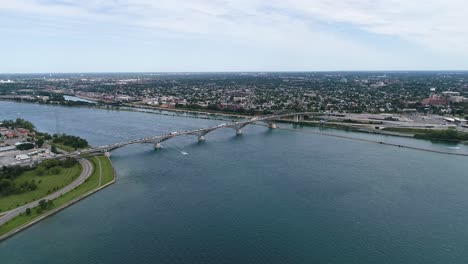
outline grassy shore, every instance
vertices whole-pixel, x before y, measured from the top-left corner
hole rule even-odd
[[[63,143],[55,143],[51,142],[50,145],[54,146],[59,149],[67,152],[72,152],[76,150],[84,149],[90,147],[88,146],[84,148],[78,148],[76,149],[72,147],[64,145]]]
[[[19,177],[15,179],[15,184],[18,186],[25,182],[30,182],[34,180],[37,186],[37,190],[5,196],[0,198],[0,212],[10,210],[36,200],[38,200],[46,196],[55,190],[62,188],[71,183],[81,174],[82,169],[79,163],[70,168],[60,167],[60,174],[52,175],[46,172],[44,176],[38,176],[35,169],[23,172]]]
[[[75,151],[75,149],[71,147],[64,145],[61,143],[52,143],[51,141],[50,145],[54,146],[59,149],[67,152],[71,152]]]
[[[101,156],[89,158],[93,165],[93,173],[86,181],[76,188],[65,194],[53,200],[53,206],[46,211],[38,212],[34,207],[30,215],[24,213],[14,218],[0,227],[0,237],[22,226],[29,224],[43,215],[55,209],[73,202],[78,199],[113,181],[114,179],[114,173],[111,162],[107,157]]]

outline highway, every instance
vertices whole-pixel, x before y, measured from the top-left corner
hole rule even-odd
[[[85,159],[79,159],[79,161],[82,166],[82,171],[79,177],[74,181],[70,184],[63,188],[39,200],[30,203],[2,213],[2,216],[0,216],[0,225],[1,225],[12,219],[17,216],[21,213],[25,212],[27,208],[32,208],[37,206],[42,199],[47,200],[51,200],[56,198],[72,190],[81,184],[89,177],[90,177],[93,171],[93,167],[91,163]]]

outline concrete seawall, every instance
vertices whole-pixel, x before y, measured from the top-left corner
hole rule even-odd
[[[12,230],[4,235],[0,236],[0,243],[5,240],[22,231],[30,227],[44,219],[70,206],[76,203],[97,192],[115,183],[116,181],[116,172],[113,166],[112,166],[113,170],[113,180],[95,189],[76,198],[60,206],[49,211],[48,211],[27,223],[17,228]],[[112,165],[112,161],[111,164]]]
[[[307,131],[299,129],[289,128],[279,128],[281,129],[295,131],[312,134],[321,135],[339,138],[357,141],[365,142],[369,143],[378,144],[403,148],[421,151],[434,153],[448,155],[463,156],[468,157],[468,153],[458,153],[448,152],[436,150],[427,149],[418,147],[414,147],[410,146],[384,142],[375,140],[370,140],[340,135],[335,135],[337,134],[319,132],[311,131]]]

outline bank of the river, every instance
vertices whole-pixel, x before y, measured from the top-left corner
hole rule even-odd
[[[94,156],[87,159],[93,164],[93,172],[89,178],[76,188],[68,192],[53,200],[52,199],[53,205],[45,210],[38,210],[38,208],[32,208],[30,214],[24,213],[14,218],[0,227],[0,241],[4,240],[25,229],[35,224],[49,216],[54,214],[100,190],[114,183],[115,181],[115,172],[112,166],[110,159],[104,156]]]
[[[188,114],[190,118],[205,119],[224,121],[231,121],[237,119],[249,119],[254,117],[250,115],[234,114],[215,111],[205,111],[182,109],[178,109],[162,108],[158,107],[127,103],[120,106],[105,105],[89,105],[85,106],[81,105],[72,105],[66,106],[92,108],[102,109],[116,111],[125,111],[146,113],[170,116],[181,116],[177,114]],[[322,123],[313,120],[298,122],[294,122],[291,120],[284,119],[279,122],[309,126],[318,126],[350,131],[359,132],[406,137],[412,137],[412,134],[395,132],[384,130],[372,130],[357,126],[356,124],[340,122],[332,122]],[[82,96],[75,96],[85,100],[92,100],[94,99]],[[20,102],[23,103],[32,103],[30,102]],[[169,114],[171,113],[178,113],[176,114]]]
[[[437,150],[426,148],[416,147],[402,144],[398,144],[380,141],[376,140],[372,140],[341,135],[337,135],[332,133],[320,132],[311,131],[307,131],[299,129],[289,128],[284,128],[282,129],[293,131],[297,131],[303,133],[307,133],[327,136],[358,141],[369,143],[378,144],[395,147],[401,148],[405,148],[414,150],[427,152],[448,155],[452,155],[459,156],[468,157],[468,153],[461,153],[445,151]]]
[[[58,168],[59,173],[53,174],[53,170],[46,170],[42,167],[29,170],[24,172],[13,181],[16,186],[20,186],[21,184],[33,182],[38,187],[34,190],[28,191],[18,194],[14,194],[3,197],[0,198],[0,213],[3,211],[7,211],[42,198],[55,191],[71,183],[82,173],[82,169],[78,162],[73,167],[67,168],[60,165],[55,167],[56,171]]]
[[[237,113],[228,113],[219,111],[199,110],[190,109],[172,108],[165,108],[154,106],[143,105],[141,104],[123,103],[123,106],[128,107],[130,107],[142,109],[147,109],[163,111],[176,112],[180,113],[197,114],[213,115],[229,117],[238,118],[250,118],[254,116],[245,114]],[[76,97],[81,99],[86,100],[92,101],[98,103],[96,102],[100,102],[94,98],[78,95],[73,95]]]
[[[275,130],[260,126],[246,126],[242,136],[236,136],[232,129],[219,129],[207,135],[205,142],[197,143],[195,137],[178,137],[165,142],[161,150],[155,151],[152,145],[138,144],[112,151],[112,162],[120,178],[111,188],[94,194],[61,212],[0,243],[1,263],[78,264],[85,262],[118,264],[151,262],[224,264],[249,263],[347,263],[352,264],[391,263],[467,263],[466,245],[468,213],[468,164],[465,157],[444,155],[317,134],[325,133],[435,150],[468,153],[468,146],[365,133],[317,127],[294,127],[304,132],[286,130],[295,126],[285,123]],[[0,116],[9,119],[19,117],[32,121],[41,132],[73,134],[87,139],[92,146],[109,144],[181,130],[187,130],[218,125],[224,121],[188,118],[184,115],[170,116],[124,111],[105,111],[89,108],[80,108],[0,102]]]
[[[93,108],[116,111],[124,111],[178,117],[185,117],[197,119],[215,120],[222,121],[232,121],[238,119],[245,119],[252,118],[252,116],[245,115],[224,113],[213,111],[198,111],[182,109],[169,109],[150,106],[131,104],[126,104],[118,107],[106,105],[96,105],[94,106],[91,105],[87,106],[74,105],[72,106],[83,108]],[[321,122],[318,120],[306,120],[298,122],[293,122],[292,120],[283,119],[276,122],[281,123],[322,128],[327,128],[361,133],[408,138],[414,138],[416,129],[397,128],[375,129],[370,128],[364,124],[349,123],[343,122]],[[460,141],[442,140],[438,139],[438,140],[426,138],[422,140],[435,141],[439,141],[451,143],[456,143]],[[441,151],[436,152],[440,154],[453,154],[453,152]],[[79,96],[76,97],[88,100],[93,100],[90,98]],[[405,145],[395,144],[395,146],[401,147],[405,147]],[[414,150],[428,150],[423,148],[417,148]],[[378,141],[372,143],[386,144]],[[324,135],[331,136],[335,135],[324,133]],[[468,141],[464,141],[463,144],[468,145]],[[355,138],[349,137],[347,139],[353,139]]]

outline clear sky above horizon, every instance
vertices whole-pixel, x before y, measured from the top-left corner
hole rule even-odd
[[[468,70],[468,2],[460,0],[441,1],[437,0],[309,0],[224,0],[161,1],[143,0],[0,0],[0,73],[59,72],[131,72],[266,71],[378,70]]]

